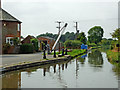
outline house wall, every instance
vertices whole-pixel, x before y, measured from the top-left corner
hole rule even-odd
[[[6,41],[6,37],[19,37],[20,39],[21,35],[21,24],[18,32],[18,24],[19,24],[21,23],[16,22],[2,21],[2,42],[4,45]]]

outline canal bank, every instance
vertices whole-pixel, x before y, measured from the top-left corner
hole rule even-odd
[[[35,61],[23,62],[22,64],[22,62],[10,65],[6,66],[1,68],[1,74],[4,74],[2,73],[13,71],[22,69],[32,67],[43,65],[54,63],[57,63],[58,62],[70,60],[76,57],[85,53],[88,53],[84,50],[82,50],[82,51],[76,54],[76,53],[74,53],[74,50],[71,54],[73,53],[75,54],[73,55],[66,55],[62,57],[53,58],[38,60],[40,61]]]

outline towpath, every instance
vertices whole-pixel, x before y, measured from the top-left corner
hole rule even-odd
[[[0,57],[1,58],[3,59],[1,59],[0,60],[2,60],[2,66],[0,66],[1,67],[3,67],[11,65],[20,63],[27,62],[40,61],[42,58],[43,60],[43,57],[42,52],[38,52],[40,53],[26,54],[5,54],[1,56]],[[46,55],[47,59],[53,58],[53,55],[47,55],[47,57]]]

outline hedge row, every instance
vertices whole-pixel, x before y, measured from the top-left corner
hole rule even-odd
[[[65,45],[65,47],[70,48],[75,48],[73,49],[77,48],[76,49],[81,47],[82,44],[83,43],[78,40],[68,40],[64,43]]]
[[[34,51],[34,46],[31,44],[22,44],[20,47],[20,53],[26,54],[29,53],[33,53]]]

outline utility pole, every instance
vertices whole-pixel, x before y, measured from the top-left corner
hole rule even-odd
[[[75,38],[76,40],[79,33],[78,26],[78,22],[74,22],[75,24],[75,26],[74,26],[76,29],[76,36]]]
[[[60,31],[61,27],[61,23],[64,23],[62,21],[58,21],[55,23],[58,23],[58,26],[55,28],[58,28],[58,36],[59,36],[61,29]],[[58,42],[59,44],[59,55],[60,53],[60,42]]]

